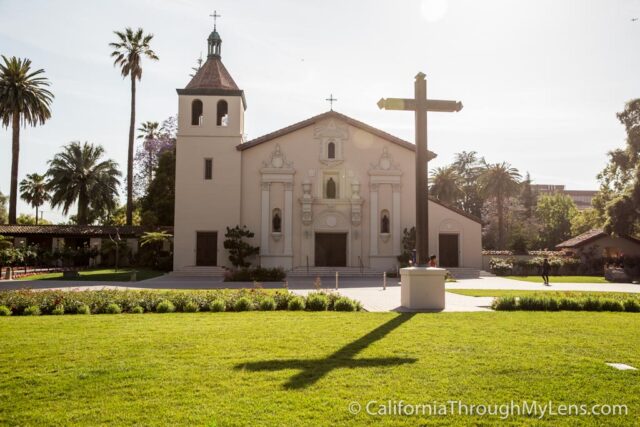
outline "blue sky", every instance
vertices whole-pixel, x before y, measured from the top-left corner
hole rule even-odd
[[[146,64],[138,93],[138,121],[161,120],[177,112],[177,89],[188,84],[190,70],[201,52],[206,52],[206,38],[213,27],[209,14],[216,8],[222,16],[217,27],[223,39],[223,61],[247,97],[246,134],[251,139],[328,110],[326,99],[331,92],[338,100],[334,109],[408,140],[413,141],[413,117],[410,113],[379,111],[375,104],[380,97],[411,97],[413,77],[419,70],[427,73],[429,97],[462,100],[465,107],[459,114],[429,114],[429,147],[440,155],[429,167],[450,163],[455,152],[474,149],[491,162],[507,161],[523,172],[529,171],[536,183],[563,184],[572,189],[597,189],[596,175],[606,163],[606,151],[624,145],[624,131],[614,115],[627,101],[640,95],[640,21],[632,22],[631,18],[640,17],[640,2],[635,0],[525,0],[396,0],[304,1],[287,0],[255,1],[135,0],[0,0],[0,54],[31,58],[35,67],[46,69],[55,96],[52,119],[43,126],[22,131],[20,180],[28,173],[46,171],[46,163],[64,144],[75,140],[99,143],[125,170],[129,112],[129,85],[112,65],[108,43],[113,40],[113,30],[139,26],[154,34],[153,46],[161,61]],[[2,128],[0,132],[0,191],[9,194],[11,133]],[[60,213],[45,207],[45,218],[56,221],[64,219]],[[18,212],[33,213],[27,205],[20,201]]]

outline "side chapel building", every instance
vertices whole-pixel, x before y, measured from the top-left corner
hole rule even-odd
[[[208,38],[208,59],[184,89],[177,89],[179,100],[176,177],[174,254],[174,272],[181,274],[213,273],[231,265],[223,245],[226,228],[244,224],[256,234],[252,244],[260,247],[259,260],[252,261],[266,267],[282,267],[286,270],[314,267],[363,267],[370,271],[385,271],[397,266],[397,257],[402,251],[403,230],[415,226],[415,145],[336,111],[326,112],[247,142],[243,141],[245,111],[247,106],[244,92],[237,85],[221,61],[221,38],[215,28]],[[440,266],[481,269],[481,225],[479,219],[430,199],[429,206],[430,251],[438,256]]]

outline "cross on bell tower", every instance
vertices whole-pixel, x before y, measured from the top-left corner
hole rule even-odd
[[[221,16],[214,9],[214,13],[208,16],[213,17],[214,21],[214,28],[212,32],[208,38],[208,57],[221,57],[221,46],[222,40],[217,30],[217,18]]]

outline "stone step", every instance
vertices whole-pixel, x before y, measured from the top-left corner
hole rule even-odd
[[[171,272],[170,275],[174,276],[193,277],[223,277],[226,271],[223,267],[188,266]]]

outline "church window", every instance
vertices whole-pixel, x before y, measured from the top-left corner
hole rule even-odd
[[[326,198],[329,199],[336,199],[337,193],[337,185],[333,178],[331,176],[326,183]]]
[[[330,142],[328,145],[328,159],[335,159],[335,148],[336,150],[335,144],[334,142]]]
[[[210,158],[208,158],[204,160],[204,179],[207,180],[212,180],[213,164],[212,165],[213,160]]]
[[[220,100],[217,104],[217,114],[216,125],[218,126],[222,126],[226,127],[228,124],[228,103],[224,100]]]
[[[280,233],[281,231],[282,220],[280,211],[281,210],[277,208],[273,210],[272,221],[272,232],[275,233]]]
[[[390,227],[389,212],[385,210],[383,210],[381,214],[380,233],[383,234],[389,234],[390,232]]]
[[[192,103],[192,113],[191,124],[194,126],[198,126],[202,125],[203,117],[203,104],[201,100],[197,99],[195,99]]]

